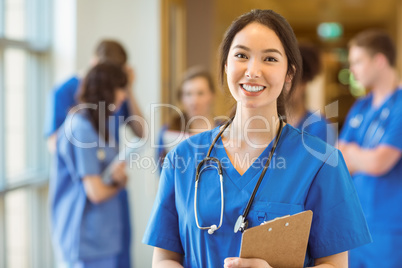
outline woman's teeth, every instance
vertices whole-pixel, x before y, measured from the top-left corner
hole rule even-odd
[[[264,89],[266,87],[262,86],[252,86],[244,84],[243,83],[242,88],[246,90],[246,91],[253,92],[258,92]]]

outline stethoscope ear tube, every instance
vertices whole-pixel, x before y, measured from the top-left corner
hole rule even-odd
[[[279,126],[278,133],[276,137],[268,158],[266,163],[254,189],[252,194],[242,215],[240,215],[235,225],[234,232],[236,233],[239,231],[243,233],[247,227],[248,226],[248,222],[247,217],[252,204],[259,187],[262,181],[269,166],[274,153],[280,138],[282,132],[283,126],[283,121],[281,117],[279,116],[280,123]]]

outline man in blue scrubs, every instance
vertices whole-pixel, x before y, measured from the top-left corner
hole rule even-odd
[[[349,44],[349,59],[351,71],[355,77],[370,93],[356,102],[349,113],[340,136],[339,147],[343,154],[349,170],[352,175],[373,239],[373,243],[351,251],[350,256],[350,267],[400,267],[402,262],[402,256],[399,251],[402,247],[402,212],[401,208],[402,200],[402,163],[401,159],[402,141],[402,92],[398,86],[399,81],[395,67],[396,61],[396,49],[390,37],[384,32],[377,30],[367,30],[357,35]]]
[[[143,117],[132,91],[134,79],[134,73],[131,67],[127,66],[127,53],[121,44],[113,40],[103,40],[98,45],[95,51],[95,56],[93,62],[94,65],[101,62],[113,62],[126,68],[128,79],[128,94],[127,99],[119,110],[114,115],[114,137],[117,143],[120,137],[118,133],[120,124],[133,115]],[[48,103],[49,105],[47,112],[45,134],[48,140],[48,145],[49,151],[53,153],[56,147],[56,132],[62,124],[71,108],[78,104],[76,98],[77,93],[79,89],[81,77],[74,76],[53,90],[50,94]],[[128,196],[126,190],[122,190],[119,194],[122,204],[122,214],[124,225],[123,231],[124,245],[122,256],[118,267],[130,267],[130,251],[131,237],[129,213],[129,208],[127,205]],[[129,121],[128,124],[135,134],[139,137],[143,137],[144,133],[141,123],[134,121]],[[115,147],[118,148],[118,143]]]

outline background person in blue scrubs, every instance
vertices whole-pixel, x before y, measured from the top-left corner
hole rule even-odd
[[[212,234],[197,227],[194,208],[196,167],[205,156],[212,142],[220,131],[220,127],[191,137],[181,143],[166,156],[158,191],[143,242],[154,247],[153,267],[271,267],[264,260],[238,258],[242,232],[234,233],[235,221],[243,212],[265,164],[280,126],[278,114],[285,115],[284,88],[290,86],[290,95],[301,74],[302,64],[296,38],[291,27],[283,17],[271,10],[254,10],[236,19],[227,31],[221,46],[220,72],[223,84],[225,74],[230,93],[236,101],[237,108],[233,121],[215,144],[210,155],[220,160],[223,171],[223,187],[224,197],[222,201],[219,176],[215,168],[205,165],[198,187],[197,215],[200,226],[219,225],[222,202],[224,206],[222,225]],[[305,266],[327,267],[347,267],[348,250],[369,243],[371,239],[361,207],[349,173],[339,151],[318,138],[286,124],[283,128],[274,156],[257,192],[248,217],[249,228],[276,217],[292,214],[311,209],[314,214],[305,262]],[[313,156],[312,152],[326,151],[321,157]]]
[[[218,123],[214,121],[213,108],[215,93],[215,88],[212,77],[209,72],[202,68],[198,67],[191,67],[184,74],[177,93],[177,98],[181,109],[181,113],[179,113],[171,119],[169,123],[163,126],[160,132],[157,150],[158,162],[162,166],[166,154],[174,147],[189,136],[214,128]]]
[[[112,141],[113,137],[113,125],[109,126],[107,118],[111,114],[110,105],[121,106],[127,95],[127,77],[124,71],[120,66],[109,63],[102,63],[93,67],[89,72],[82,83],[79,95],[80,104],[86,105],[88,108],[78,108],[70,112],[57,134],[57,143],[55,157],[55,165],[50,182],[50,193],[52,236],[55,250],[61,267],[106,268],[114,268],[121,267],[121,254],[125,249],[123,229],[124,225],[122,214],[124,208],[119,197],[119,192],[124,191],[127,180],[124,162],[115,163],[111,177],[113,183],[107,184],[102,181],[101,174],[118,153]]]
[[[358,100],[350,110],[340,136],[339,147],[343,154],[347,165],[352,176],[373,238],[373,243],[350,252],[350,267],[400,267],[402,263],[402,256],[400,252],[402,245],[402,212],[401,208],[402,200],[402,163],[401,159],[402,141],[402,92],[398,86],[399,81],[395,67],[396,61],[396,49],[389,35],[379,30],[366,30],[350,41],[349,50],[350,69],[355,77],[369,92],[367,96]]]
[[[127,53],[123,46],[116,40],[102,40],[97,46],[92,61],[92,66],[98,63],[106,62],[110,62],[124,67],[128,78],[127,89],[127,98],[118,110],[110,116],[114,117],[113,135],[116,142],[116,147],[118,150],[119,132],[120,123],[133,115],[143,117],[133,93],[133,84],[135,79],[133,69],[127,65]],[[57,131],[66,118],[68,111],[78,103],[77,94],[81,80],[79,76],[75,75],[57,87],[50,93],[47,113],[45,134],[48,139],[48,147],[50,152],[54,152],[56,144],[56,135]],[[128,201],[128,194],[125,189],[119,193],[124,213],[122,213],[124,227],[125,251],[122,253],[120,267],[125,268],[131,266],[130,254],[131,240],[131,231]],[[136,121],[129,121],[128,124],[137,137],[144,137],[144,131],[141,124]]]
[[[114,135],[117,142],[119,139],[118,131],[120,124],[119,118],[122,117],[123,121],[132,115],[143,117],[135,98],[133,94],[133,87],[135,76],[133,69],[127,63],[128,58],[127,53],[123,46],[118,41],[106,39],[108,40],[102,40],[97,46],[92,61],[91,66],[104,62],[111,62],[125,67],[128,78],[128,85],[127,83],[128,93],[127,99],[123,104],[119,110],[114,113],[115,119],[115,130]],[[56,132],[64,121],[70,109],[79,103],[78,102],[76,97],[81,79],[78,75],[74,75],[66,81],[52,90],[49,96],[48,107],[46,115],[45,135],[48,139],[48,147],[50,152],[54,152],[55,148],[55,144]],[[144,131],[142,128],[142,124],[136,121],[129,121],[128,124],[135,134],[139,137],[144,137]]]
[[[287,122],[296,128],[318,137],[324,141],[332,145],[335,145],[337,138],[335,129],[332,127],[330,122],[326,120],[325,115],[317,114],[307,110],[306,105],[306,95],[307,85],[321,72],[321,63],[320,54],[317,48],[310,44],[300,44],[299,47],[302,58],[303,65],[303,71],[300,83],[296,86],[294,91],[289,100]]]

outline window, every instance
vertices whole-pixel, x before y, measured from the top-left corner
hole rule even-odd
[[[48,79],[49,74],[50,40],[50,0],[0,0],[0,267],[10,268],[53,267],[49,239],[47,208],[47,180],[48,160],[45,141],[43,137],[43,123],[46,91],[50,86]]]

